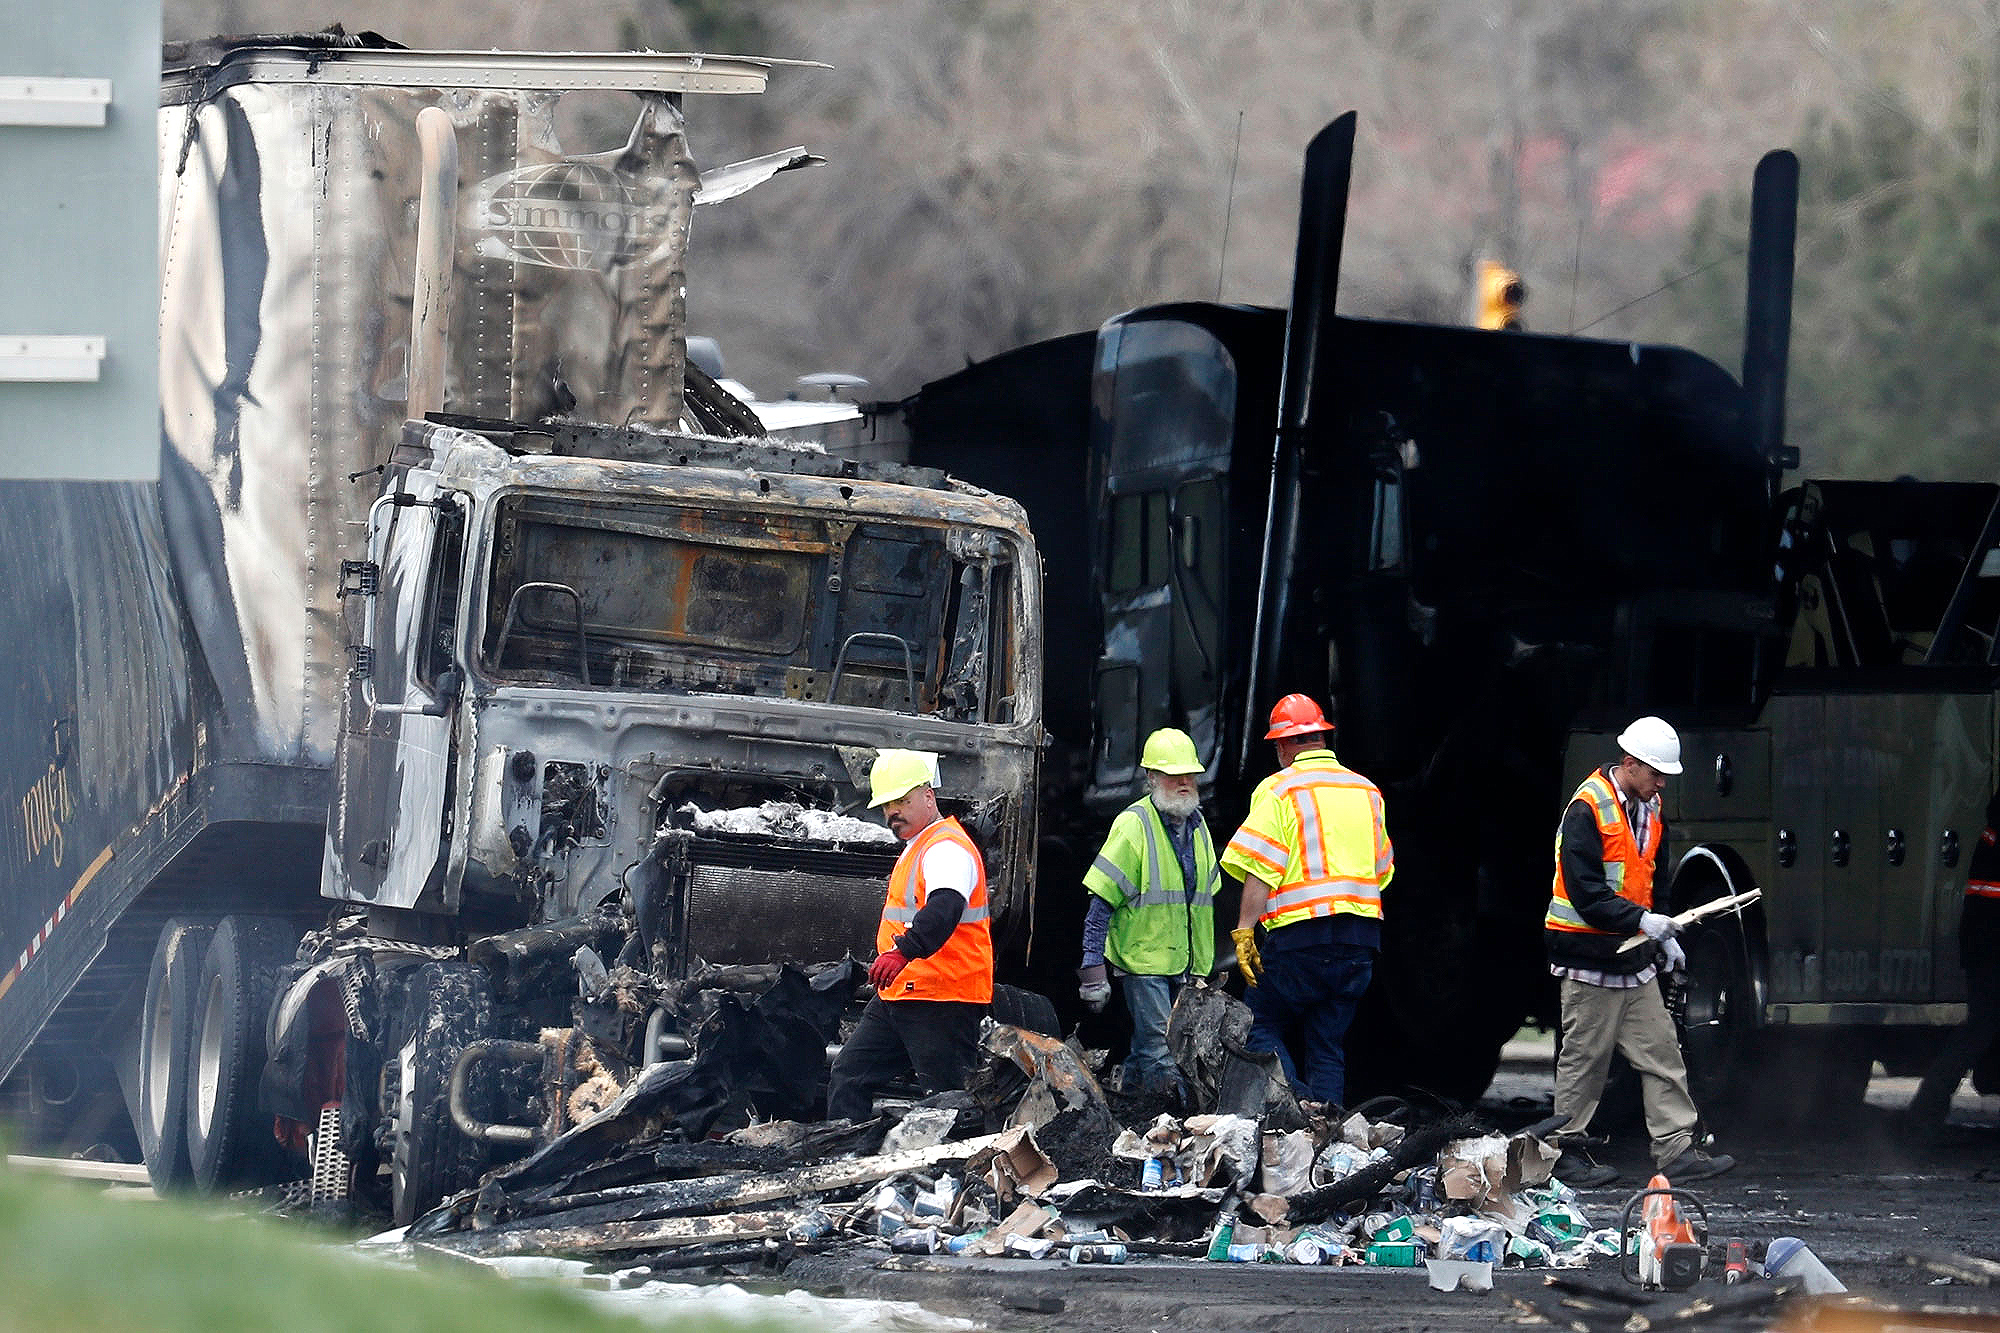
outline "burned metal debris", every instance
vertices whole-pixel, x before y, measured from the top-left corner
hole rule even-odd
[[[1417,1267],[1434,1260],[1455,1287],[1483,1291],[1504,1264],[1578,1266],[1621,1249],[1616,1232],[1590,1226],[1573,1193],[1549,1176],[1555,1154],[1532,1135],[1482,1135],[1468,1116],[1422,1120],[1399,1102],[1336,1118],[1303,1110],[1263,1058],[1242,1048],[1247,1022],[1240,1003],[1204,986],[1189,987],[1176,1009],[1171,1039],[1186,1080],[1183,1110],[1125,1125],[1095,1076],[1103,1055],[1010,1025],[987,1024],[984,1062],[965,1091],[886,1103],[869,1123],[812,1121],[825,1092],[827,1045],[860,978],[852,963],[810,976],[793,968],[711,968],[670,991],[619,998],[646,979],[627,968],[577,969],[596,982],[600,1024],[668,1004],[693,1034],[684,1057],[629,1070],[592,1057],[588,1023],[545,1034],[541,1059],[572,1069],[571,1122],[543,1146],[417,1220],[406,1239],[475,1259],[536,1253],[655,1258],[664,1266],[779,1261],[802,1248],[869,1247],[903,1263],[921,1254],[974,1263],[1057,1257],[1073,1262],[1202,1261]],[[576,1094],[591,1087],[596,1106],[584,1113]]]
[[[1506,1295],[1522,1321],[1580,1330],[1764,1327],[1774,1316],[1797,1322],[1845,1306],[1815,1283],[1803,1244],[1714,1265],[1698,1292],[1635,1276],[1630,1259],[1684,1235],[1652,1214],[1630,1232],[1594,1223],[1575,1193],[1551,1174],[1558,1154],[1535,1133],[1493,1134],[1464,1112],[1423,1113],[1390,1098],[1332,1115],[1299,1104],[1241,1044],[1245,1020],[1237,1001],[1198,985],[1183,992],[1171,1032],[1185,1083],[1173,1110],[1107,1093],[1097,1080],[1104,1053],[993,1021],[983,1033],[985,1060],[963,1091],[878,1101],[878,1117],[861,1123],[809,1119],[824,1097],[825,1051],[859,978],[852,964],[808,974],[789,968],[713,968],[646,1002],[670,1004],[693,1034],[683,1058],[604,1075],[612,1085],[604,1106],[420,1219],[405,1234],[409,1245],[485,1264],[531,1254],[573,1255],[626,1272],[785,1266],[803,1253],[841,1249],[840,1262],[906,1271],[1043,1263],[1349,1265],[1410,1270],[1451,1299],[1480,1300],[1505,1268],[1554,1269],[1539,1288],[1514,1279]],[[1962,1255],[1915,1255],[1912,1264],[1977,1281],[2000,1268]],[[549,1053],[579,1048],[576,1029],[550,1033]],[[609,968],[600,999],[614,1010],[622,970]]]

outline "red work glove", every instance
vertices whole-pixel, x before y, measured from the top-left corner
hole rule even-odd
[[[910,960],[898,951],[893,949],[879,955],[869,970],[869,980],[878,992],[884,991],[907,966]]]

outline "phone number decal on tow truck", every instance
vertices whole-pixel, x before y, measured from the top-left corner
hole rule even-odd
[[[1928,949],[1888,949],[1877,952],[1865,950],[1833,950],[1823,957],[1801,950],[1777,953],[1772,960],[1773,991],[1782,996],[1810,996],[1820,990],[1822,979],[1827,996],[1927,994],[1932,985],[1933,955]]]

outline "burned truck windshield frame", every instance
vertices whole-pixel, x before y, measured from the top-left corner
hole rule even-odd
[[[826,701],[978,721],[1006,721],[1012,705],[1011,556],[1004,538],[988,531],[789,512],[518,495],[500,501],[483,618],[481,665],[504,680],[630,691],[701,692]]]

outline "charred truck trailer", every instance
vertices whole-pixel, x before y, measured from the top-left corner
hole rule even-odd
[[[1865,1070],[1870,1055],[1919,1057],[1928,1034],[1963,1014],[1952,938],[1972,840],[1994,783],[2000,572],[1995,485],[1827,483],[1785,490],[1782,422],[1797,164],[1787,152],[1767,156],[1755,185],[1743,378],[1681,348],[1341,317],[1333,310],[1354,125],[1343,116],[1308,151],[1292,310],[1190,303],[1149,308],[967,368],[897,404],[914,459],[980,482],[1013,479],[1053,567],[1091,571],[1047,588],[1048,661],[1096,660],[1090,690],[1051,691],[1037,947],[1050,980],[1071,966],[1083,899],[1063,905],[1114,812],[1140,793],[1139,744],[1153,727],[1182,726],[1196,738],[1210,808],[1229,825],[1273,760],[1260,738],[1271,701],[1293,689],[1332,700],[1341,758],[1383,786],[1397,857],[1382,964],[1351,1041],[1355,1086],[1478,1095],[1520,1023],[1557,1015],[1541,938],[1560,805],[1632,715],[1658,711],[1681,726],[1688,769],[1665,792],[1678,850],[1662,886],[1675,910],[1735,889],[1764,888],[1763,904],[1694,935],[1685,1035],[1704,1092],[1739,1091],[1773,1042],[1813,1055],[1814,1078]]]
[[[688,1048],[676,997],[692,974],[770,981],[776,965],[867,956],[897,841],[861,811],[873,751],[891,745],[936,752],[947,802],[981,841],[1003,924],[1028,895],[1039,735],[1039,562],[1018,506],[932,472],[759,443],[755,418],[683,361],[683,259],[693,206],[769,176],[796,152],[697,175],[682,130],[683,95],[761,91],[768,63],[730,58],[425,53],[322,37],[211,46],[170,57],[161,114],[163,459],[159,486],[0,486],[9,691],[4,734],[21,793],[3,904],[9,969],[0,980],[0,1058],[17,1108],[90,1141],[128,1104],[156,1184],[213,1186],[288,1173],[337,1194],[351,1165],[388,1164],[396,1214],[405,1219],[471,1178],[493,1148],[523,1151],[578,1110],[538,1081],[537,1033],[567,1029],[546,1062],[575,1081],[583,1033],[612,1074]],[[609,151],[576,154],[563,139],[608,130]]]

